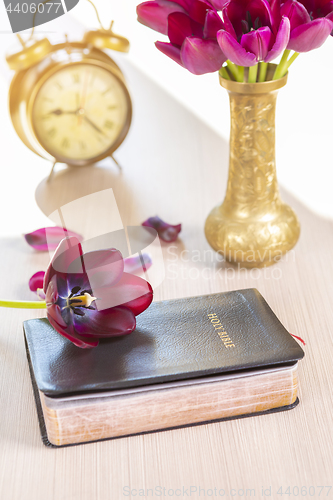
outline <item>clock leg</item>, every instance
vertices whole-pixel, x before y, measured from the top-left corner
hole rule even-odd
[[[113,155],[110,155],[110,157],[114,162],[116,164],[120,171],[122,171],[122,167],[121,166],[114,157]]]
[[[52,178],[55,166],[57,163],[57,161],[55,160],[52,166],[50,173],[48,177],[47,182],[50,182],[51,178]]]

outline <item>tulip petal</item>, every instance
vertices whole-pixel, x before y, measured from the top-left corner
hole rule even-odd
[[[153,298],[153,292],[150,284],[140,277],[127,273],[123,273],[122,278],[115,287],[109,287],[97,288],[92,290],[94,296],[97,297],[96,304],[97,309],[100,311],[120,306],[125,306],[137,314],[139,314],[149,306]],[[139,308],[144,307],[143,310]]]
[[[61,335],[69,340],[78,347],[83,348],[92,348],[97,347],[99,343],[99,339],[87,338],[83,338],[78,335],[74,330],[72,326],[67,328],[61,327],[48,313],[48,319],[50,323],[57,332]]]
[[[290,22],[287,17],[283,17],[281,21],[275,41],[271,49],[264,60],[265,62],[269,62],[273,60],[281,54],[286,48],[289,40],[290,34]]]
[[[43,289],[43,285],[45,273],[44,271],[39,271],[32,276],[29,281],[29,287],[32,292],[37,292],[38,289]]]
[[[224,7],[230,0],[210,0],[210,2],[216,10],[222,10]]]
[[[230,21],[231,22],[236,33],[237,39],[239,39],[243,34],[242,21],[246,19],[248,14],[250,14],[253,24],[258,17],[262,27],[263,26],[273,27],[274,22],[270,6],[267,0],[234,0],[226,3],[224,16],[227,16]],[[229,29],[225,26],[227,30]]]
[[[296,28],[297,26],[311,22],[311,18],[308,12],[303,4],[295,0],[288,0],[281,6],[281,15],[287,17],[290,21],[290,29],[292,30]]]
[[[124,270],[124,263],[122,255],[117,249],[108,249],[104,250],[89,252],[84,254],[83,257],[84,268],[90,282],[91,288],[95,288],[109,286],[113,286],[120,280]],[[75,262],[69,267],[68,271],[70,274],[73,265],[75,273]]]
[[[180,49],[177,47],[169,43],[156,41],[158,42],[155,42],[155,45],[157,48],[159,50],[164,54],[171,58],[173,61],[177,62],[180,66],[184,67],[184,66],[181,60],[180,53]]]
[[[292,31],[290,35],[290,40],[288,44],[287,48],[293,50],[297,52],[307,52],[318,48],[323,44],[330,34],[333,28],[333,22],[326,18],[322,18],[314,20],[310,23],[303,25],[299,26]]]
[[[222,30],[217,33],[217,39],[220,46],[227,59],[238,65],[243,66],[247,66],[249,67],[257,64],[257,60],[254,54],[248,52],[238,43],[236,39],[232,37],[229,33],[224,30]]]
[[[46,295],[43,289],[43,285],[45,274],[44,270],[36,273],[30,278],[29,283],[29,287],[31,291],[36,293],[38,297],[42,300],[45,300],[46,296]]]
[[[181,59],[185,68],[195,75],[200,75],[218,71],[226,60],[227,59],[221,50],[217,42],[209,39],[206,40],[198,38],[192,37],[190,38],[186,38],[181,50]]]
[[[204,38],[216,38],[216,36],[217,32],[221,29],[223,29],[223,24],[222,20],[216,11],[210,10],[207,13],[205,21],[204,28],[203,32]]]
[[[142,223],[142,226],[146,227],[150,227],[156,230],[161,240],[168,242],[172,242],[176,240],[181,230],[181,224],[175,225],[171,225],[165,222],[157,216],[151,217]]]
[[[83,274],[84,272],[81,257],[83,253],[81,245],[79,241],[76,237],[71,237],[62,240],[58,246],[53,256],[45,274],[44,281],[44,292],[46,293],[49,284],[53,276],[57,274],[64,276],[67,274],[69,266],[76,260],[75,272]]]
[[[105,338],[126,335],[132,333],[136,326],[136,321],[134,313],[130,309],[123,307],[116,307],[111,309],[89,311],[89,314],[85,314],[84,316],[75,315],[73,324],[75,333],[82,339],[85,335],[91,338],[97,337],[100,338]]]
[[[258,62],[264,60],[267,55],[268,50],[271,46],[273,42],[274,36],[270,29],[266,26],[249,32],[243,35],[241,39],[241,45],[245,50],[254,54]]]
[[[138,21],[142,24],[148,27],[165,35],[167,35],[168,29],[168,16],[172,13],[177,12],[181,12],[185,13],[185,10],[177,3],[166,0],[157,0],[155,1],[147,1],[137,6]]]
[[[169,15],[168,20],[168,36],[172,44],[181,47],[186,37],[192,35],[192,31],[191,22],[189,16],[183,13],[178,12]]]
[[[68,230],[61,227],[50,227],[46,228],[42,228],[33,232],[24,235],[26,242],[36,250],[41,251],[52,251],[56,249],[62,239],[73,236],[82,241],[82,237],[76,233]]]
[[[140,253],[142,254],[137,254],[133,256],[124,259],[124,272],[131,274],[135,274],[144,271],[148,270],[151,266],[152,264],[152,259],[150,254],[145,252]]]
[[[205,0],[192,0],[189,4],[186,10],[191,18],[202,25],[204,25],[205,20],[207,12],[207,10],[212,9],[212,4]]]

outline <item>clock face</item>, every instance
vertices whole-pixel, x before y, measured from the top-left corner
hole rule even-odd
[[[81,63],[75,63],[62,68],[50,75],[40,88],[35,98],[32,110],[32,120],[34,131],[38,140],[45,150],[57,159],[68,163],[78,161],[89,161],[111,153],[120,143],[126,134],[129,126],[130,116],[130,103],[128,94],[121,82],[112,72],[97,64]]]

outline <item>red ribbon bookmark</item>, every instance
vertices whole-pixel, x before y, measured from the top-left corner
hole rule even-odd
[[[298,340],[305,346],[306,344],[304,340],[300,337],[292,334],[291,333],[289,334]]]

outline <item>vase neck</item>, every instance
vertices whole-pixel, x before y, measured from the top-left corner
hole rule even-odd
[[[255,212],[265,211],[267,204],[271,205],[280,201],[276,175],[275,158],[275,114],[277,91],[260,94],[249,94],[229,92],[231,121],[230,142],[229,173],[227,192],[224,204],[230,210],[237,212],[240,216]]]

